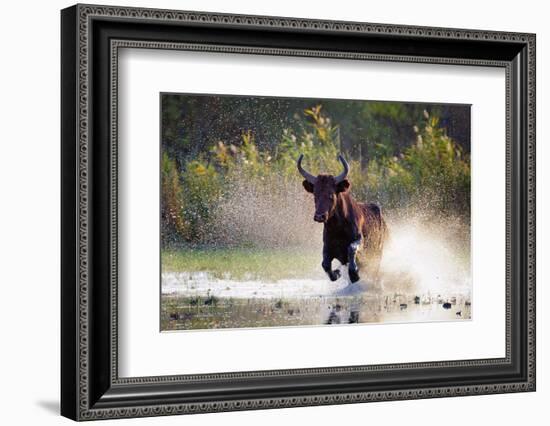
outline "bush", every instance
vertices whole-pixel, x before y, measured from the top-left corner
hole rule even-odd
[[[460,147],[447,136],[445,130],[439,127],[437,117],[429,117],[425,112],[426,118],[424,126],[420,129],[415,126],[416,141],[399,156],[390,157],[381,163],[381,167],[377,168],[377,174],[383,176],[378,182],[378,194],[385,194],[386,201],[392,206],[400,206],[403,202],[427,205],[438,211],[444,211],[458,209],[466,209],[469,217],[470,199],[470,158],[465,156]],[[371,192],[377,186],[370,183]]]
[[[177,237],[186,235],[188,227],[182,214],[183,208],[183,194],[180,182],[180,175],[177,169],[176,162],[169,157],[167,153],[163,153],[161,165],[161,231],[162,241],[166,243],[174,242]]]

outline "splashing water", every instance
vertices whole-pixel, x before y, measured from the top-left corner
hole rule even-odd
[[[469,232],[468,228],[453,221],[445,223],[426,223],[414,218],[407,220],[390,221],[390,238],[384,250],[380,268],[381,274],[381,283],[385,292],[393,291],[405,294],[415,293],[419,294],[446,295],[459,295],[469,298],[471,287]]]
[[[244,176],[237,176],[227,186],[225,195],[217,207],[215,219],[210,231],[216,242],[222,245],[237,245],[267,247],[296,247],[316,249],[320,252],[322,248],[322,226],[312,220],[314,208],[313,197],[305,191],[299,182],[272,181],[268,179],[258,182],[251,182]]]

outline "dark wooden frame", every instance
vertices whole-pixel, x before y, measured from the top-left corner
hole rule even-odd
[[[62,87],[61,147],[62,177],[61,390],[61,414],[76,420],[283,407],[525,391],[535,391],[535,35],[527,34],[343,22],[81,5],[77,5],[61,11]],[[370,366],[354,366],[182,376],[119,378],[117,364],[117,173],[116,169],[117,51],[121,47],[193,50],[374,60],[493,66],[506,68],[507,139],[506,320],[506,354],[505,358]]]

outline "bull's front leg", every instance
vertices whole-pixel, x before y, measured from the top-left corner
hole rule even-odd
[[[323,249],[323,254],[322,267],[329,277],[331,281],[335,281],[340,278],[341,274],[342,273],[338,270],[332,270],[332,261],[334,257],[333,256],[327,248],[326,245]]]
[[[357,252],[360,248],[362,243],[362,238],[360,235],[358,238],[354,239],[348,248],[348,269],[350,280],[353,283],[357,282],[360,278],[358,272],[358,267],[356,262],[356,258]]]

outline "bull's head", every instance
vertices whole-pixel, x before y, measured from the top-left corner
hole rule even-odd
[[[347,178],[350,169],[349,165],[342,155],[339,155],[338,158],[343,165],[344,171],[337,176],[321,174],[316,177],[312,175],[304,169],[301,164],[303,159],[303,154],[301,154],[297,162],[298,171],[305,179],[303,183],[304,188],[309,192],[314,194],[315,208],[314,220],[318,222],[324,223],[333,215],[336,208],[338,193],[347,191],[350,187],[350,183]]]

